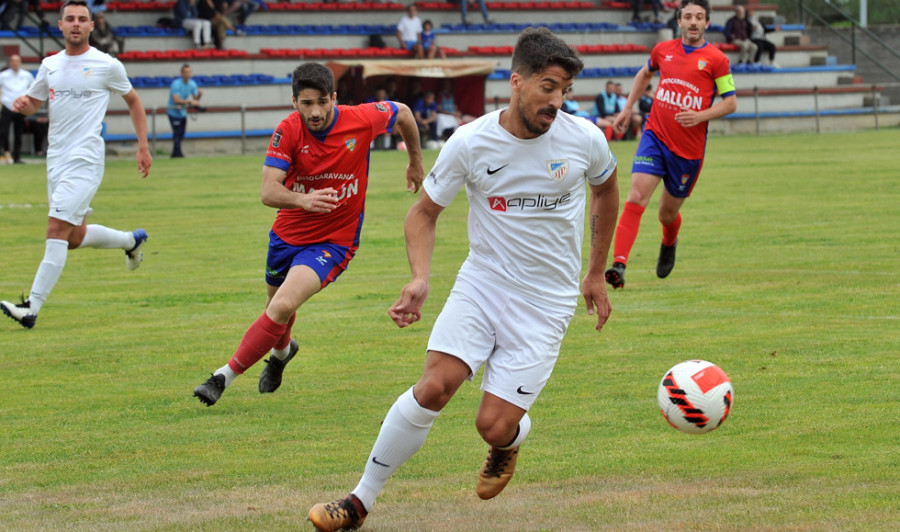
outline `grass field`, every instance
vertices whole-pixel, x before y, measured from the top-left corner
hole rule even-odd
[[[660,230],[655,218],[656,192],[629,263],[627,289],[610,294],[615,313],[599,336],[582,308],[573,321],[553,377],[532,411],[533,430],[521,453],[517,473],[507,490],[493,501],[479,501],[474,492],[476,474],[487,448],[473,427],[481,377],[462,388],[437,421],[424,448],[393,476],[363,528],[374,531],[700,530],[900,530],[900,209],[899,130],[853,134],[711,139],[701,181],[685,208],[676,269],[666,281],[654,277]],[[0,530],[169,531],[312,530],[304,515],[314,503],[342,496],[356,483],[387,408],[419,377],[427,337],[466,252],[464,194],[445,212],[439,224],[431,293],[422,323],[400,331],[385,314],[408,278],[401,222],[414,197],[404,191],[402,153],[375,152],[362,247],[347,274],[301,309],[293,332],[302,346],[278,393],[262,397],[256,390],[261,363],[239,379],[213,408],[203,407],[190,392],[226,361],[264,303],[263,263],[273,212],[257,199],[261,157],[159,159],[149,179],[141,182],[131,160],[109,162],[91,221],[125,229],[145,227],[150,235],[141,269],[128,273],[121,251],[72,251],[63,275],[32,331],[0,319]],[[0,167],[0,298],[11,299],[28,290],[42,255],[47,208],[44,166]],[[729,373],[736,390],[733,413],[719,430],[699,437],[678,433],[666,424],[656,406],[656,388],[665,369],[688,357],[713,360]],[[616,143],[622,197],[627,193],[634,143]]]

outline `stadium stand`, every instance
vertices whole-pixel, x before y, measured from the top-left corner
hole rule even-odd
[[[182,29],[173,30],[157,23],[171,14],[173,1],[107,2],[107,18],[125,39],[125,51],[119,54],[150,112],[164,113],[169,84],[182,63],[190,62],[209,109],[190,129],[188,139],[225,139],[258,137],[263,143],[276,123],[289,111],[290,71],[300,62],[356,59],[370,61],[404,59],[409,54],[395,47],[395,25],[406,6],[398,2],[271,2],[254,14],[249,25],[238,26],[246,35],[228,39],[229,50],[197,50]],[[541,1],[487,2],[496,24],[459,25],[458,5],[445,2],[417,2],[421,19],[431,19],[449,60],[484,58],[496,62],[496,71],[485,80],[485,110],[495,109],[508,101],[509,58],[516,34],[529,25],[544,24],[580,51],[587,67],[576,83],[576,99],[589,103],[610,78],[629,87],[633,76],[647,58],[650,48],[668,33],[664,24],[647,21],[631,22],[631,2],[597,1]],[[757,16],[772,23],[767,38],[777,45],[779,69],[768,65],[732,65],[740,95],[738,113],[709,126],[720,134],[812,129],[811,121],[837,116],[835,129],[845,129],[855,120],[864,125],[873,101],[884,103],[879,88],[861,83],[853,65],[838,65],[824,47],[805,45],[802,26],[777,24],[776,6],[749,0]],[[737,54],[732,45],[725,44],[721,29],[733,10],[732,0],[714,0],[708,39],[736,62]],[[131,128],[123,103],[113,100],[107,122],[108,140],[128,141]],[[0,47],[21,53],[28,67],[36,69],[39,60],[12,31],[0,31]],[[59,48],[36,28],[26,26],[18,33],[34,47],[53,53]],[[55,22],[61,2],[48,2],[41,4],[56,35]],[[170,138],[169,125],[162,115],[154,124],[157,140]],[[388,46],[383,48],[369,46],[371,35],[381,36]],[[671,9],[675,2],[664,2]]]

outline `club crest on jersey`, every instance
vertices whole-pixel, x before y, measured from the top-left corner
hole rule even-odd
[[[344,143],[347,148],[351,152],[355,150],[356,144],[356,139],[357,138],[354,137],[350,138],[346,138],[344,139]]]
[[[388,112],[388,108],[385,104],[378,102],[376,102],[374,106],[378,111],[383,112]]]
[[[89,78],[92,76],[94,69],[91,67],[83,67],[82,70],[82,74],[84,78]]]
[[[707,62],[703,60],[698,60],[698,70],[703,70],[707,64]]]
[[[546,163],[546,167],[551,178],[558,183],[564,180],[567,175],[569,167],[569,159],[562,159],[560,160],[548,160]]]
[[[282,134],[283,134],[281,129],[277,129],[273,135],[272,142],[272,147],[277,148],[280,146],[280,142],[282,138]]]

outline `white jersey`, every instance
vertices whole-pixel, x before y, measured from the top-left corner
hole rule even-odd
[[[469,203],[468,233],[470,244],[469,255],[461,270],[475,268],[487,273],[492,281],[550,305],[575,309],[580,292],[579,280],[582,263],[581,251],[585,232],[586,182],[598,186],[609,178],[617,164],[601,130],[587,120],[560,112],[546,133],[534,139],[519,139],[500,126],[499,117],[505,109],[492,112],[458,129],[444,146],[424,185],[426,192],[437,204],[447,207],[464,184]]]
[[[105,155],[105,145],[101,135],[102,122],[106,114],[111,92],[123,96],[133,90],[124,67],[120,61],[92,47],[85,54],[70,56],[63,51],[43,60],[36,78],[27,94],[36,99],[49,102],[49,137],[47,158],[49,167],[77,159],[101,164]]]
[[[18,72],[14,72],[12,67],[0,72],[0,103],[9,110],[12,110],[15,99],[24,94],[25,94],[35,77],[27,70],[20,68]]]

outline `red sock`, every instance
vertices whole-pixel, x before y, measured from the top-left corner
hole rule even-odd
[[[662,244],[667,246],[671,246],[675,244],[681,226],[682,220],[680,211],[673,222],[668,225],[662,224],[663,231]]]
[[[614,131],[612,126],[608,126],[604,129],[604,133],[607,140],[612,140],[613,135]]]
[[[646,208],[631,202],[626,202],[615,233],[614,252],[613,261],[627,264],[628,257],[636,239],[640,224],[641,217]]]
[[[294,324],[296,317],[296,312],[291,317],[286,325],[286,328],[284,333],[275,344],[274,348],[278,350],[282,350],[288,346],[290,342],[291,338],[292,326]]]
[[[235,353],[228,363],[232,370],[240,374],[257,362],[272,348],[285,332],[286,324],[279,324],[270,319],[264,312],[247,331]]]

